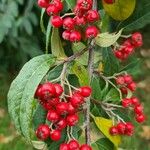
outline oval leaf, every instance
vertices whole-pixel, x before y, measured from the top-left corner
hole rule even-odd
[[[21,134],[25,136],[26,139],[30,141],[30,140],[31,134],[30,136],[31,131],[32,119],[34,111],[34,109],[36,109],[35,105],[36,101],[33,98],[37,87],[43,78],[49,70],[51,66],[53,66],[55,62],[55,58],[51,55],[42,55],[32,59],[24,65],[24,66],[17,77],[16,78],[12,83],[8,93],[8,106],[9,112],[14,123],[17,129]]]
[[[112,143],[117,147],[118,147],[118,146],[121,142],[121,137],[117,135],[118,136],[114,136],[110,135],[109,130],[113,125],[113,124],[112,120],[103,118],[104,117],[94,117],[94,120],[96,124],[99,129]]]
[[[108,4],[103,0],[103,5],[106,12],[114,19],[120,21],[126,20],[133,12],[135,8],[136,0],[118,0],[113,4]]]
[[[108,47],[114,44],[119,38],[120,37],[123,30],[122,28],[118,33],[113,33],[111,34],[107,32],[105,33],[98,34],[98,36],[94,39],[96,40],[96,44],[102,47]]]

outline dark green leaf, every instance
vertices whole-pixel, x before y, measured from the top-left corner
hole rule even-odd
[[[76,4],[76,0],[65,0],[69,7],[69,8],[73,10]]]
[[[46,53],[48,54],[49,51],[48,50],[50,41],[51,33],[51,29],[52,27],[50,21],[49,21],[47,26],[46,35]]]

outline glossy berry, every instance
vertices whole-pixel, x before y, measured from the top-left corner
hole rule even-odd
[[[126,98],[122,100],[122,106],[125,107],[125,108],[130,106],[132,102],[131,103],[131,99]]]
[[[59,141],[61,138],[61,132],[58,130],[53,130],[50,134],[50,138],[54,141]]]
[[[57,28],[61,27],[63,23],[63,19],[59,16],[53,16],[52,20],[51,21],[52,25],[56,28]]]
[[[38,0],[38,6],[43,8],[47,8],[49,5],[50,4],[46,1],[48,0]]]
[[[126,125],[124,123],[120,122],[121,123],[118,123],[117,127],[119,134],[125,134]]]
[[[35,91],[35,96],[33,97],[37,98],[41,98],[41,93],[42,95],[41,90],[42,84],[38,84],[40,85],[37,87],[36,93]]]
[[[52,110],[50,110],[49,112],[48,110],[47,116],[47,120],[53,122],[54,123],[58,121],[60,117],[56,111]]]
[[[132,97],[131,100],[132,105],[134,105],[135,106],[140,104],[139,99],[135,97]]]
[[[127,94],[128,93],[128,89],[125,87],[121,87],[120,89],[122,93],[123,94]]]
[[[96,26],[90,26],[88,27],[87,27],[86,31],[85,35],[86,33],[86,38],[93,38],[97,36],[99,32],[99,31]]]
[[[67,124],[65,119],[63,119],[59,120],[56,124],[56,128],[59,130],[64,130],[62,129],[66,128]]]
[[[114,54],[116,57],[117,58],[121,60],[123,59],[123,55],[121,51],[118,50],[114,52]]]
[[[123,76],[118,76],[116,79],[116,83],[119,85],[122,85],[126,82],[125,81]]]
[[[142,123],[145,122],[146,118],[144,114],[140,114],[142,115],[136,115],[136,120],[138,123]]]
[[[63,39],[68,40],[70,40],[70,36],[71,32],[69,30],[65,30],[62,34]]]
[[[69,101],[68,106],[68,112],[69,114],[73,114],[77,112],[76,111],[75,107],[73,107],[73,106]]]
[[[134,52],[134,48],[131,44],[131,46],[126,46],[123,50],[123,52],[127,54],[128,55]]]
[[[100,16],[98,12],[99,11],[93,10],[89,10],[87,13],[86,18],[88,22],[94,22],[99,20]]]
[[[124,80],[126,84],[129,84],[133,81],[132,76],[128,75],[124,75],[123,78],[124,76]]]
[[[138,32],[137,32],[133,34],[132,35],[131,40],[132,38],[132,44],[136,47],[141,47],[143,44],[142,34]]]
[[[88,11],[86,10],[90,10],[92,7],[93,0],[77,0],[77,4],[78,6],[82,11],[82,9]]]
[[[54,4],[58,11],[61,12],[63,9],[63,2],[62,4],[61,0],[53,0],[52,3],[53,4]]]
[[[65,102],[61,102],[56,106],[56,110],[58,114],[63,115],[67,113],[68,111],[68,103]]]
[[[78,26],[84,26],[86,23],[85,17],[80,17],[76,16],[74,19],[75,24]]]
[[[139,105],[136,105],[134,109],[135,114],[139,114],[137,115],[143,114],[143,107],[140,103]]]
[[[103,0],[106,2],[104,3],[111,4],[115,3],[115,0]]]
[[[63,21],[63,28],[68,30],[72,30],[74,27],[75,26],[74,19],[70,17],[66,17]]]
[[[48,102],[43,102],[45,103],[41,102],[40,102],[44,109],[49,111],[50,110],[54,109],[53,108],[53,106]]]
[[[127,88],[134,92],[136,89],[136,83],[135,82],[131,82],[131,83],[127,85]]]
[[[54,4],[49,4],[48,9],[47,7],[46,11],[49,16],[53,14],[58,14],[59,10],[57,8]]]
[[[61,143],[59,150],[70,150],[68,144],[64,143],[62,145]]]
[[[128,40],[125,40],[123,44],[122,45],[122,46],[127,47],[128,46],[132,46],[131,39],[126,39]]]
[[[70,101],[73,107],[77,108],[78,107],[83,104],[84,100],[84,98],[80,95],[82,94],[74,94],[70,99]]]
[[[91,146],[90,146],[86,144],[82,145],[81,144],[80,150],[92,150]]]
[[[42,124],[37,128],[36,133],[37,138],[44,141],[45,140],[49,137],[50,133],[50,130],[48,125],[42,125]]]
[[[114,126],[112,127],[111,127],[109,131],[111,135],[118,135],[119,131],[118,133],[118,128]]]
[[[83,17],[83,16],[86,11],[82,9],[80,9],[78,5],[76,5],[73,11],[76,16],[79,17]]]
[[[69,149],[70,150],[79,150],[79,145],[78,141],[74,140],[72,140],[68,143]]]
[[[62,95],[63,91],[63,89],[61,85],[59,84],[54,84],[54,87],[56,91],[56,96],[58,97]]]
[[[132,136],[134,132],[134,126],[131,122],[127,122],[126,125],[125,134],[129,136]]]
[[[85,97],[89,97],[91,95],[92,91],[91,87],[87,86],[83,86],[85,87],[81,87],[79,90],[79,94],[80,92],[81,96]]]
[[[78,122],[79,119],[77,114],[73,114],[75,115],[68,115],[66,119],[67,123],[67,125],[71,126],[75,126]]]
[[[57,96],[56,98],[52,98],[47,101],[48,104],[49,102],[49,105],[54,106],[56,106],[60,101],[60,100]]]
[[[70,41],[73,42],[77,42],[81,41],[81,33],[78,31],[72,31],[70,35]]]

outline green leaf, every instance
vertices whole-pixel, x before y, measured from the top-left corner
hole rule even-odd
[[[113,124],[112,120],[103,118],[104,117],[94,117],[94,120],[96,124],[99,129],[117,148],[121,142],[121,136],[117,135],[118,136],[114,136],[110,135],[109,130],[113,125]]]
[[[41,11],[40,24],[41,29],[44,34],[46,33],[46,30],[44,24],[44,19],[45,9],[44,7]]]
[[[47,26],[46,35],[46,52],[48,55],[48,50],[50,41],[51,33],[51,29],[52,27],[50,21],[49,21]]]
[[[60,38],[59,31],[57,28],[53,28],[52,30],[51,41],[52,45],[51,43],[51,50],[53,55],[57,57],[66,57],[65,53],[64,52],[63,46]]]
[[[73,64],[72,68],[72,72],[78,77],[80,85],[82,86],[89,85],[89,76],[87,71],[85,67],[78,62],[77,61]]]
[[[150,23],[150,1],[148,0],[140,0],[142,1],[138,1],[137,4],[136,8],[133,14],[130,18],[120,24],[122,25],[118,26],[121,28],[124,27],[126,31],[131,31],[139,29]]]
[[[111,142],[106,138],[102,138],[97,141],[96,142],[97,147],[98,145],[99,150],[113,150],[114,148],[114,146],[112,142]]]
[[[35,149],[42,150],[47,150],[47,147],[45,143],[41,141],[32,141],[32,144]]]
[[[111,34],[107,32],[106,33],[102,33],[98,34],[96,38],[95,37],[96,44],[100,46],[101,47],[108,47],[114,44],[119,38],[120,37],[123,30],[122,28],[118,33],[113,33]]]
[[[113,74],[118,72],[119,70],[119,62],[114,55],[111,48],[103,48],[102,50],[103,58],[104,72],[104,74],[109,76],[113,75]]]
[[[105,10],[113,19],[121,21],[122,20],[126,20],[133,12],[135,8],[136,0],[129,0],[123,1],[125,0],[118,0],[114,2],[116,3],[112,4],[108,4],[104,1],[106,0],[103,0],[103,5]]]
[[[43,78],[49,70],[54,64],[55,62],[55,58],[51,55],[42,55],[32,59],[24,65],[24,66],[17,77],[16,78],[12,83],[8,93],[8,106],[9,112],[17,130],[23,135],[24,135],[27,140],[30,141],[31,137],[31,133],[32,129],[31,128],[33,115],[36,108],[36,106],[37,100],[36,102],[34,98],[34,94],[35,92],[37,87]]]
[[[69,7],[69,8],[73,10],[76,5],[76,0],[65,0]]]

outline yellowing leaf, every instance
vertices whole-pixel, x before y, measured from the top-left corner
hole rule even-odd
[[[117,1],[113,4],[108,4],[103,0],[103,5],[106,12],[114,19],[120,21],[126,20],[133,12],[135,8],[136,0],[115,0]]]
[[[99,129],[112,143],[117,147],[118,147],[118,146],[121,142],[121,137],[117,135],[118,136],[114,136],[110,135],[109,130],[111,126],[112,128],[113,123],[112,120],[103,118],[104,117],[94,117],[94,120],[96,124]]]
[[[100,46],[101,47],[108,47],[114,44],[119,38],[120,37],[123,30],[122,28],[118,33],[111,33],[111,34],[107,32],[105,33],[98,34],[98,36],[94,39],[96,40],[96,44]]]

